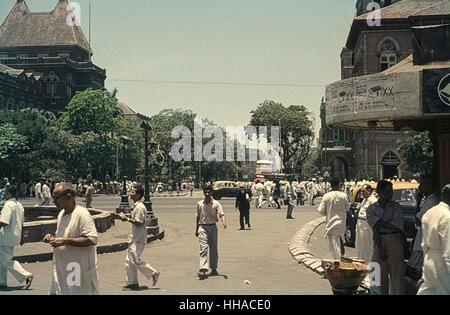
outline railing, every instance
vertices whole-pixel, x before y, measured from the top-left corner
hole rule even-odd
[[[17,66],[26,65],[30,66],[43,65],[68,65],[78,70],[91,69],[102,74],[106,75],[106,70],[101,68],[97,66],[91,62],[77,62],[65,57],[9,57],[7,58],[1,58],[0,63],[9,66]]]

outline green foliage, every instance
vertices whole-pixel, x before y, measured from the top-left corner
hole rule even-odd
[[[312,114],[305,106],[293,105],[287,107],[280,103],[268,100],[263,103],[255,110],[251,112],[251,118],[250,125],[255,126],[281,126],[281,139],[280,143],[281,151],[281,157],[286,173],[301,173],[302,166],[309,154],[314,140],[314,131],[313,126],[314,122]]]
[[[59,124],[63,130],[67,130],[76,135],[91,131],[100,135],[105,135],[116,131],[119,123],[118,120],[123,119],[120,115],[120,111],[116,106],[117,100],[103,91],[99,90],[88,89],[82,92],[77,92],[76,94],[69,103],[65,111],[59,120]]]
[[[303,165],[303,170],[302,172],[303,176],[307,177],[311,177],[313,176],[322,170],[322,162],[320,154],[320,149],[316,147],[311,149],[311,153],[308,156]]]
[[[9,123],[0,125],[0,163],[6,163],[7,159],[16,154],[25,147],[25,137],[19,134],[13,124]]]
[[[403,157],[404,163],[403,167],[408,171],[412,173],[431,174],[433,166],[433,145],[429,137],[429,132],[410,132],[410,136],[408,138],[399,141],[400,146],[399,149]]]

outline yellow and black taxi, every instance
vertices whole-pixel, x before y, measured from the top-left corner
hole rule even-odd
[[[226,197],[235,198],[240,190],[237,182],[229,181],[216,181],[213,186],[213,190],[212,194],[214,199],[216,200],[220,200],[224,197]]]
[[[404,229],[406,235],[408,239],[414,239],[416,235],[417,231],[415,224],[415,218],[417,211],[417,196],[419,185],[420,184],[407,182],[393,182],[393,200],[397,202],[401,205],[403,211]],[[350,202],[351,206],[347,213],[347,217],[345,239],[345,246],[351,247],[355,247],[356,233],[356,227],[358,218],[356,214],[356,210],[359,204],[363,201],[364,197],[362,195],[362,187],[357,187],[354,191]],[[373,183],[368,183],[372,187],[374,192],[376,191],[377,183],[371,182]]]

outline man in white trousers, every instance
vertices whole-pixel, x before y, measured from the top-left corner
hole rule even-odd
[[[200,249],[200,267],[198,275],[199,279],[203,280],[207,278],[206,272],[208,271],[208,266],[212,269],[210,276],[217,276],[218,274],[217,270],[218,264],[218,231],[217,224],[219,217],[222,222],[224,230],[227,228],[226,219],[223,209],[220,203],[212,198],[212,186],[206,186],[203,190],[205,198],[197,203],[197,209],[196,225],[195,236],[199,239]]]
[[[35,205],[39,207],[42,206],[43,201],[42,194],[42,184],[40,179],[39,179],[36,184],[35,187],[35,196],[37,204]]]
[[[435,207],[426,212],[422,219],[422,246],[424,254],[423,273],[422,279],[419,282],[420,288],[417,295],[450,295],[450,185],[446,185],[441,192],[441,203]]]
[[[128,289],[135,290],[139,288],[138,279],[138,271],[142,273],[147,279],[152,279],[153,283],[152,283],[154,287],[159,279],[160,273],[149,264],[140,258],[147,243],[147,236],[146,223],[147,211],[145,206],[142,201],[141,201],[144,195],[144,190],[141,186],[131,189],[130,197],[134,202],[134,208],[129,219],[122,212],[120,215],[123,221],[127,221],[132,224],[128,240],[129,244],[128,251],[125,263],[126,271],[126,285],[123,289]]]
[[[25,289],[29,288],[33,279],[33,275],[22,267],[19,262],[11,260],[13,257],[14,247],[21,245],[22,237],[22,228],[24,220],[24,207],[16,200],[17,194],[17,187],[9,185],[5,187],[4,197],[6,201],[0,213],[0,289],[4,289],[7,288],[7,272],[9,271],[20,283],[25,282]]]
[[[327,238],[329,242],[329,248],[332,259],[340,259],[344,253],[342,251],[343,246],[342,239],[344,238],[346,225],[346,213],[349,208],[348,196],[344,193],[340,191],[340,180],[335,178],[331,180],[331,187],[332,191],[326,194],[323,198],[318,210],[319,214],[326,216],[325,238]]]

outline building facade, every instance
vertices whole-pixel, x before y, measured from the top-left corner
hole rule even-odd
[[[49,111],[58,112],[63,110],[77,91],[82,91],[88,88],[100,89],[104,87],[106,76],[106,70],[100,68],[91,61],[93,53],[89,44],[85,37],[79,23],[72,17],[68,0],[59,0],[52,12],[30,12],[25,0],[18,0],[0,27],[0,63],[8,67],[21,70],[26,73],[33,73],[40,76],[44,89],[44,101],[41,108]]]
[[[419,26],[441,24],[449,21],[448,4],[440,0],[413,0],[391,1],[377,1],[381,7],[380,14],[380,25],[376,26],[368,22],[373,15],[367,11],[367,7],[371,1],[358,0],[356,6],[357,11],[345,46],[341,53],[341,80],[358,77],[367,76],[386,71],[395,65],[404,60],[414,52],[414,45],[413,28]],[[376,124],[360,131],[331,129],[327,126],[326,117],[327,104],[323,101],[321,107],[322,125],[321,140],[322,159],[325,165],[331,168],[332,175],[347,178],[371,178],[378,179],[396,176],[407,178],[412,177],[402,167],[402,158],[398,148],[398,142],[408,136],[405,131],[395,132],[379,131]],[[345,95],[351,99],[354,95]]]
[[[0,110],[16,110],[30,107],[42,108],[45,103],[44,90],[45,92],[43,81],[41,76],[31,73],[27,73],[23,70],[14,69],[0,64]]]

